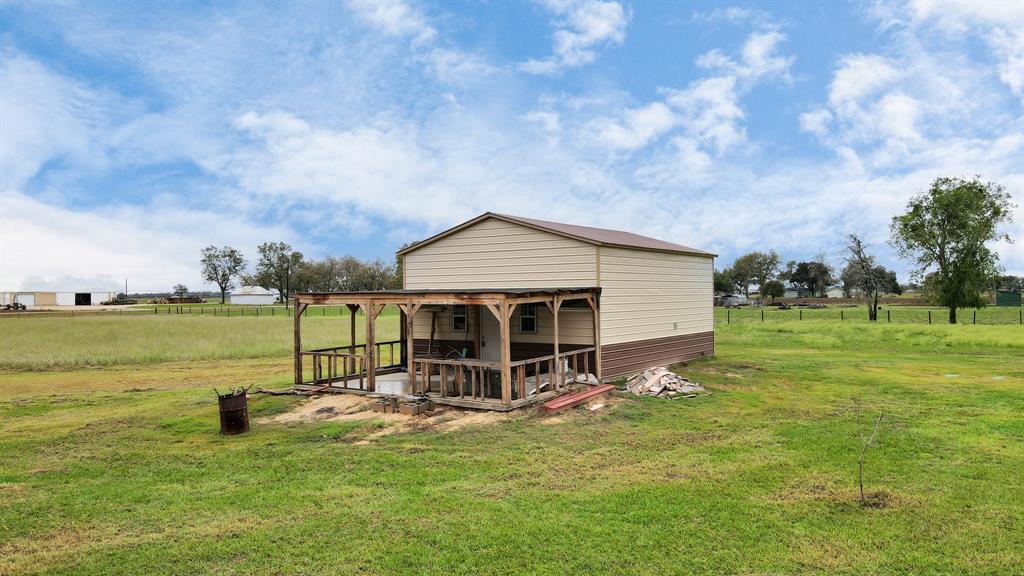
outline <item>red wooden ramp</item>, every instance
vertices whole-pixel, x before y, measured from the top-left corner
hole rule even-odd
[[[580,405],[592,398],[609,392],[615,389],[615,386],[611,384],[606,384],[593,387],[583,391],[557,397],[541,405],[540,410],[547,412],[554,412]]]

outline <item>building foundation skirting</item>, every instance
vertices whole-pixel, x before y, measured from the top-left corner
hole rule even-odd
[[[636,373],[655,366],[666,366],[695,358],[711,356],[714,354],[714,331],[707,331],[682,335],[604,345],[601,347],[603,376],[605,380],[614,379]]]

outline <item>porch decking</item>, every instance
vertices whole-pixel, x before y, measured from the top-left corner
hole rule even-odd
[[[406,374],[413,395],[425,395],[438,403],[464,407],[498,410],[509,410],[548,399],[562,393],[567,384],[586,380],[591,373],[600,381],[599,299],[600,288],[438,291],[434,290],[299,294],[295,298],[295,387],[301,389],[325,388],[330,392],[365,394],[377,392],[377,376]],[[413,343],[415,315],[423,306],[444,306],[472,305],[493,315],[500,328],[500,360],[482,359],[478,331],[472,357],[445,357],[431,354],[417,355]],[[350,342],[355,340],[356,311],[363,310],[366,322],[367,343],[305,350],[301,346],[301,316],[309,304],[347,305],[352,312]],[[520,304],[545,304],[555,319],[551,337],[551,354],[512,360],[509,324],[514,311]],[[564,301],[585,300],[593,319],[593,345],[564,350],[559,347],[558,312]],[[375,319],[389,303],[402,311],[400,340],[376,342],[374,336]],[[313,378],[305,379],[307,366]]]

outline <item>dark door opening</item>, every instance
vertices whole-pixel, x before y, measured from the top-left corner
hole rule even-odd
[[[91,305],[91,293],[75,293],[75,306],[86,306]]]

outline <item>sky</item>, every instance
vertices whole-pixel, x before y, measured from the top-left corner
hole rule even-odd
[[[0,2],[0,290],[118,289],[127,277],[130,291],[164,291],[179,283],[203,289],[198,263],[202,246],[236,246],[253,262],[259,242],[286,241],[311,258],[345,254],[390,260],[398,245],[425,237],[487,211],[626,230],[715,252],[719,269],[750,250],[776,250],[784,261],[811,259],[820,253],[840,267],[847,234],[858,233],[882,262],[906,277],[908,268],[887,245],[889,221],[938,176],[979,176],[1007,187],[1018,207],[1006,231],[1018,242],[994,244],[1008,273],[1024,273],[1024,2],[639,2],[589,0],[523,2],[370,2],[260,3]]]

